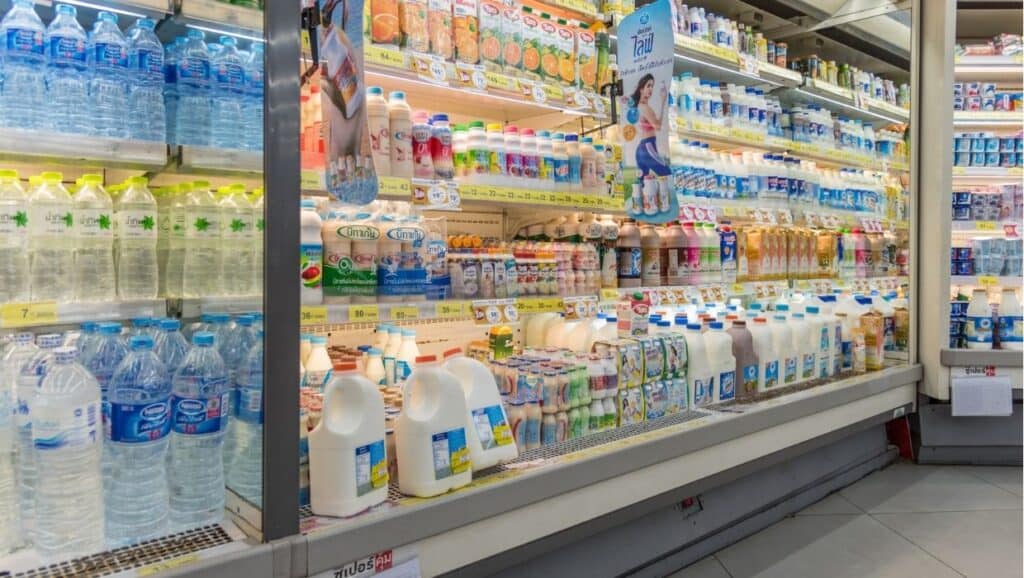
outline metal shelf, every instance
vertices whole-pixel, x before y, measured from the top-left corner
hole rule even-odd
[[[943,366],[950,367],[977,366],[988,366],[1014,368],[1022,368],[1024,359],[1024,352],[1008,350],[980,350],[958,349],[943,349],[940,354],[940,359]]]
[[[1021,285],[1022,281],[1022,277],[988,276],[950,276],[950,285],[962,285],[982,287],[1017,287]]]
[[[1006,236],[1011,229],[1015,231],[1020,228],[1020,224],[1012,221],[984,221],[970,220],[966,221],[958,220],[952,220],[951,231],[959,232]]]
[[[225,29],[230,32],[237,31],[255,33],[259,36],[258,40],[262,40],[262,34],[264,27],[264,16],[263,11],[234,5],[222,1],[212,0],[180,0],[180,6],[179,15],[183,20],[201,25],[210,25]]]
[[[11,329],[25,327],[38,327],[64,325],[76,325],[88,321],[125,321],[137,317],[153,317],[166,315],[166,301],[162,299],[99,303],[81,303],[55,304],[51,302],[39,303],[9,303],[2,306],[3,314],[0,318],[0,329]]]
[[[1018,111],[1011,112],[997,111],[955,111],[953,115],[953,125],[955,128],[966,127],[981,127],[1000,128],[1008,130],[1020,130],[1024,125],[1024,112]]]
[[[959,56],[954,58],[954,74],[957,81],[970,81],[993,82],[1000,84],[1014,85],[1020,87],[1022,83],[1022,54],[1010,56],[997,55],[993,56]]]
[[[1024,174],[1024,167],[958,167],[956,166],[952,168],[952,177],[954,181],[971,181],[975,180],[988,181],[994,180],[1013,181],[1018,181]]]
[[[3,128],[0,132],[0,160],[34,162],[57,162],[65,164],[142,169],[161,169],[167,164],[167,145],[161,142],[133,141],[89,136]]]
[[[245,313],[263,310],[263,296],[225,296],[216,297],[191,298],[168,300],[168,310],[180,312],[182,319],[192,319],[198,317],[202,314],[211,312],[235,314]]]
[[[874,123],[880,122],[889,123],[908,123],[910,118],[910,110],[862,95],[852,90],[809,78],[804,78],[803,85],[780,93],[787,103],[799,102],[820,104],[838,114],[851,118]]]
[[[263,173],[263,152],[190,146],[180,146],[177,151],[178,168],[179,172],[200,172],[214,174],[260,175]]]

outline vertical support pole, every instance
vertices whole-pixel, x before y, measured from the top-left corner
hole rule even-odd
[[[299,439],[299,392],[296,370],[299,365],[299,286],[296,275],[299,270],[299,241],[300,161],[299,157],[300,95],[299,75],[300,53],[300,9],[296,2],[273,0],[265,3],[264,24],[266,42],[264,126],[265,231],[264,238],[264,310],[265,314],[263,488],[263,540],[270,541],[298,534]]]

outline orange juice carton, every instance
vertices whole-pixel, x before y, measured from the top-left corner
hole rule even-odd
[[[524,47],[523,42],[523,9],[520,3],[511,0],[503,1],[501,32],[502,60],[506,74],[514,76],[520,76],[523,66]]]
[[[574,26],[570,26],[566,20],[559,19],[556,23],[555,33],[556,37],[555,48],[558,61],[558,79],[563,83],[569,86],[576,86],[577,77],[576,74],[576,30]]]
[[[539,37],[540,53],[540,63],[541,75],[545,80],[559,81],[559,56],[558,33],[559,27],[556,21],[547,14],[542,12],[540,22],[540,33]]]
[[[469,64],[475,64],[479,62],[479,21],[477,0],[454,0],[453,33],[456,61]]]
[[[529,7],[523,7],[521,20],[523,49],[522,56],[522,68],[526,77],[538,80],[542,78],[541,67],[542,37],[540,16]]]
[[[597,91],[597,49],[595,36],[589,29],[587,24],[581,23],[576,31],[576,50],[577,84],[579,88],[593,91]]]
[[[479,7],[479,33],[480,61],[486,69],[497,72],[501,71],[503,62],[502,47],[502,18],[503,4],[497,0],[480,0]]]
[[[453,59],[454,54],[452,38],[452,7],[451,0],[428,0],[428,19],[429,49],[430,53],[449,61]]]
[[[426,53],[430,47],[430,39],[428,29],[428,5],[426,0],[403,0],[399,5],[399,10],[403,48],[418,52]]]
[[[399,23],[399,11],[398,0],[370,0],[370,15],[369,30],[372,43],[382,45],[390,45],[398,47],[400,43],[401,35]]]

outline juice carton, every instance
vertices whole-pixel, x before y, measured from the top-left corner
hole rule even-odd
[[[417,52],[427,52],[430,47],[430,40],[428,32],[428,7],[427,0],[403,0],[399,5],[399,10],[402,39],[402,47]]]
[[[522,13],[522,41],[523,45],[522,68],[526,77],[538,80],[542,79],[541,67],[542,37],[540,16],[529,7],[524,7]]]
[[[659,380],[651,383],[645,384],[642,388],[644,400],[645,412],[645,419],[650,420],[660,418],[665,416],[668,412],[670,405],[668,386],[666,381]]]
[[[399,8],[397,0],[370,0],[370,17],[369,30],[372,43],[388,45],[399,46],[400,41]]]
[[[638,387],[642,385],[644,378],[644,361],[643,352],[640,343],[634,340],[628,339],[623,339],[616,342],[617,351],[616,358],[619,376],[619,381],[620,389],[624,387]]]
[[[598,65],[596,39],[586,23],[581,23],[576,31],[576,50],[577,84],[578,88],[597,91],[597,71]]]
[[[556,53],[558,60],[558,77],[561,82],[570,86],[576,86],[576,28],[568,24],[566,20],[559,19],[556,24],[555,35],[556,33]]]
[[[449,61],[453,59],[452,24],[452,7],[451,0],[428,0],[428,15],[429,49],[430,53]]]
[[[665,352],[665,379],[684,377],[686,376],[687,353],[686,342],[684,336],[680,334],[672,333],[661,336]]]
[[[643,422],[645,418],[644,397],[641,387],[631,387],[626,389],[620,389],[618,397],[619,421],[618,423],[619,427],[635,424]]]
[[[547,80],[552,80],[557,82],[559,79],[559,54],[558,33],[559,27],[556,21],[552,19],[550,15],[542,12],[540,23],[540,33],[539,37],[540,53],[540,68],[541,76]]]
[[[479,24],[477,0],[454,0],[453,35],[457,61],[469,64],[476,64],[479,60],[480,53],[479,44]]]
[[[661,380],[665,373],[665,353],[661,337],[648,337],[639,340],[642,350],[644,361],[644,370],[643,377],[644,383],[650,383]]]
[[[480,60],[486,69],[497,72],[501,70],[503,61],[502,48],[502,14],[503,6],[501,2],[496,0],[481,0],[479,6],[479,28]]]
[[[651,304],[649,295],[638,291],[622,298],[617,304],[617,330],[620,337],[646,336],[648,332],[649,316]]]
[[[668,402],[666,409],[666,414],[670,414],[680,413],[686,411],[688,407],[688,388],[686,380],[683,376],[677,378],[665,380],[667,390]]]
[[[523,9],[519,3],[511,0],[504,0],[503,5],[501,23],[501,44],[503,65],[506,72],[513,76],[519,76],[523,68],[524,52],[523,39]]]
[[[885,327],[884,318],[880,313],[872,311],[861,316],[860,321],[860,329],[864,332],[865,354],[865,364],[868,371],[879,370],[883,368],[884,358],[884,325]]]

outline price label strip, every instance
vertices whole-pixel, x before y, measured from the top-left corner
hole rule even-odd
[[[328,311],[327,307],[313,306],[303,306],[300,311],[300,325],[304,326],[323,325],[328,323]]]
[[[460,319],[466,317],[469,313],[469,303],[465,301],[442,301],[435,304],[435,317],[439,319]]]
[[[437,56],[433,55],[418,53],[411,53],[411,60],[413,68],[418,77],[422,80],[436,84],[444,85],[448,85],[451,79],[451,75],[449,69],[449,64],[443,59]]]
[[[57,306],[55,301],[46,302],[20,303],[10,303],[0,306],[0,323],[3,327],[8,328],[56,324],[58,320]]]
[[[374,323],[379,321],[380,316],[379,307],[376,305],[350,305],[348,312],[348,321],[352,323]]]
[[[419,318],[419,308],[414,306],[396,306],[390,308],[389,316],[392,321],[401,321],[414,320]]]
[[[471,306],[475,323],[481,325],[495,325],[501,323],[514,323],[518,321],[519,315],[515,300],[509,299],[502,300],[485,300],[472,302]]]

